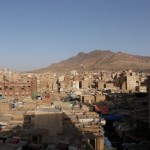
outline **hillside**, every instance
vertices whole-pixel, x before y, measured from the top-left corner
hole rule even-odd
[[[80,52],[79,54],[61,62],[50,65],[49,67],[38,70],[39,71],[56,71],[54,72],[61,71],[79,70],[83,70],[82,69],[81,65],[82,63],[87,71],[100,70],[107,70],[114,71],[131,69],[136,71],[149,70],[150,68],[150,57],[144,56],[132,55],[125,53],[120,52],[116,52],[100,50],[96,50],[88,53]]]

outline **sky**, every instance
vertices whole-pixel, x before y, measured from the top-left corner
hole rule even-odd
[[[120,51],[131,54],[146,56],[150,56],[150,0],[0,0],[0,69],[5,68],[18,71],[27,71],[46,67],[53,63],[57,63],[76,55],[80,52],[89,52],[100,49],[103,50],[111,50],[115,52]]]

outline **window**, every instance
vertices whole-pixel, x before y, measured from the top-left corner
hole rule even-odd
[[[8,88],[8,86],[5,86],[5,90],[9,89]]]

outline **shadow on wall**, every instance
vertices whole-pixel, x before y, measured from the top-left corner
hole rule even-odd
[[[24,115],[23,119],[20,118],[22,118],[22,114],[18,115],[15,119],[10,122],[9,128],[4,126],[1,126],[0,137],[0,149],[3,150],[11,149],[14,150],[42,150],[40,149],[54,150],[58,149],[59,150],[68,150],[72,148],[77,149],[78,146],[84,150],[94,150],[95,148],[95,136],[92,132],[88,131],[82,132],[79,128],[80,125],[78,124],[75,125],[72,120],[77,118],[72,118],[68,117],[65,113],[59,112],[37,112],[29,111],[28,114]]]

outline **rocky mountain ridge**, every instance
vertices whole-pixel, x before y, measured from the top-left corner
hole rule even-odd
[[[139,71],[148,70],[150,69],[150,57],[146,56],[143,56],[133,55],[121,52],[114,52],[107,50],[95,50],[93,51],[88,53],[82,52],[78,53],[77,55],[70,58],[66,60],[62,61],[58,63],[53,64],[45,68],[38,70],[41,71],[51,71],[58,72],[62,71],[64,72],[74,70],[80,70],[85,69],[86,71],[103,70],[115,71],[131,69],[135,71]]]

